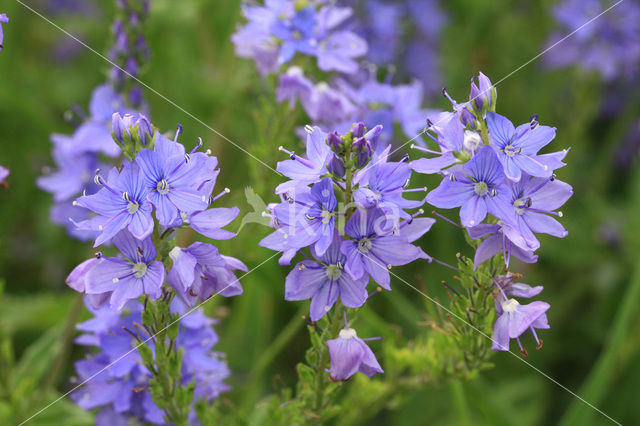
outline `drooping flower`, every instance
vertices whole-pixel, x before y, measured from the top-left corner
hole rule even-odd
[[[85,290],[87,294],[96,294],[111,293],[110,302],[111,309],[120,310],[128,300],[137,298],[144,294],[149,295],[153,300],[161,296],[161,287],[164,281],[165,272],[164,267],[160,261],[156,260],[157,253],[154,245],[150,238],[139,240],[128,231],[123,229],[110,240],[120,251],[123,257],[101,257],[98,263],[91,268],[85,278]]]
[[[478,239],[486,237],[477,248],[474,258],[474,269],[487,260],[502,252],[504,256],[505,264],[509,265],[511,255],[526,263],[535,263],[539,257],[533,253],[539,247],[539,243],[536,239],[536,244],[531,247],[522,235],[519,229],[504,222],[500,221],[496,224],[481,224],[467,229],[469,236],[473,239]]]
[[[427,196],[427,202],[439,208],[449,208],[460,207],[460,217],[463,226],[470,227],[480,224],[489,213],[509,223],[514,223],[515,219],[513,209],[509,199],[510,190],[504,183],[505,177],[502,167],[493,149],[486,145],[478,154],[460,168],[454,172],[451,179],[445,178],[438,187],[430,192]]]
[[[123,168],[119,173],[115,168],[109,174],[106,180],[98,175],[96,182],[104,187],[95,194],[81,197],[77,199],[77,205],[84,207],[106,218],[104,225],[100,225],[101,234],[97,237],[94,247],[99,246],[110,239],[123,229],[128,228],[132,235],[138,239],[144,239],[150,235],[153,230],[154,224],[151,215],[152,205],[147,199],[148,192],[144,185],[145,176],[136,162],[125,162]]]
[[[537,155],[538,151],[551,142],[555,136],[555,128],[539,125],[534,117],[531,123],[526,123],[516,128],[507,118],[496,113],[490,112],[487,115],[487,124],[491,140],[496,149],[498,159],[503,166],[505,175],[511,180],[518,182],[523,172],[535,177],[550,177],[554,170],[563,166],[562,160],[566,154],[567,150],[551,154]]]
[[[379,373],[384,373],[374,354],[362,338],[358,338],[355,330],[346,326],[339,333],[338,338],[326,341],[326,344],[329,350],[331,365],[329,372],[332,380],[337,381],[346,381],[359,371],[369,377]]]
[[[396,218],[390,217],[380,207],[365,210],[357,209],[345,226],[345,233],[353,239],[342,241],[341,250],[347,259],[345,266],[346,271],[355,279],[359,279],[367,274],[371,276],[375,282],[387,290],[391,290],[389,270],[391,266],[398,266],[407,264],[419,258],[430,259],[430,257],[417,246],[412,245],[402,233],[397,234],[393,232]]]
[[[199,300],[203,301],[216,294],[226,297],[230,297],[242,294],[242,287],[234,273],[234,270],[248,271],[247,267],[237,259],[220,254],[217,248],[211,244],[200,242],[196,242],[186,248],[175,247],[170,253],[170,257],[173,261],[173,265],[168,275],[168,281],[186,303],[192,306]]]
[[[522,352],[526,355],[526,352],[520,342],[519,337],[528,330],[531,330],[538,343],[538,347],[541,347],[541,343],[534,329],[550,329],[546,315],[546,311],[551,307],[548,303],[540,301],[536,301],[522,306],[517,300],[512,298],[508,299],[505,298],[501,303],[502,314],[500,314],[494,325],[494,331],[492,339],[492,350],[509,351],[509,343],[511,339],[516,339]]]
[[[332,242],[328,249],[323,255],[319,255],[316,250],[312,248],[312,253],[315,260],[305,260],[295,265],[286,278],[285,291],[285,300],[294,301],[312,299],[310,309],[310,317],[312,321],[317,321],[325,315],[330,309],[340,296],[343,305],[350,308],[357,308],[363,305],[367,298],[366,288],[369,280],[366,275],[354,280],[344,269],[346,258],[340,250],[342,239],[336,230]]]

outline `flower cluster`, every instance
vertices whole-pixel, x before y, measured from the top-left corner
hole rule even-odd
[[[400,64],[398,71],[403,75],[414,77],[421,81],[428,93],[440,90],[439,53],[439,41],[442,30],[447,21],[447,16],[441,8],[439,0],[417,0],[401,1],[375,0],[371,1],[351,0],[346,3],[352,4],[356,12],[356,32],[365,38],[369,47],[367,60],[377,65]]]
[[[314,56],[321,71],[334,71],[353,73],[357,71],[358,65],[355,59],[364,55],[367,51],[367,43],[353,32],[343,28],[343,24],[351,15],[351,9],[339,7],[320,0],[297,2],[285,0],[271,0],[262,5],[243,5],[243,13],[248,23],[237,31],[232,38],[239,56],[253,59],[262,74],[274,72],[282,65],[291,61],[297,54]]]
[[[367,131],[363,123],[357,123],[344,135],[323,132],[320,128],[307,126],[306,156],[301,156],[281,148],[291,159],[278,163],[277,170],[290,179],[276,188],[276,192],[281,198],[281,202],[269,206],[269,215],[275,231],[261,241],[259,245],[284,253],[279,262],[287,266],[299,251],[307,258],[297,263],[286,278],[285,299],[292,301],[311,299],[310,318],[314,321],[321,319],[338,300],[347,308],[360,308],[368,298],[367,286],[371,279],[381,287],[391,291],[389,269],[393,266],[405,265],[418,259],[431,259],[420,247],[411,244],[428,230],[435,220],[418,217],[422,210],[410,215],[406,210],[420,207],[425,202],[406,199],[403,194],[425,188],[407,189],[412,171],[405,157],[398,162],[388,160],[389,146],[379,148],[378,139],[382,129],[379,125]]]
[[[264,74],[275,72],[279,73],[276,97],[278,102],[289,102],[292,108],[298,100],[311,121],[322,128],[330,128],[346,134],[352,123],[361,119],[370,128],[381,123],[387,131],[378,139],[386,144],[390,142],[394,125],[398,124],[406,136],[415,137],[423,126],[426,111],[422,109],[423,91],[422,82],[416,81],[410,84],[396,85],[391,84],[393,73],[389,73],[385,82],[378,82],[376,68],[364,69],[357,61],[365,56],[370,51],[365,40],[346,28],[354,23],[350,18],[354,11],[349,7],[338,7],[333,2],[280,0],[267,2],[263,5],[244,6],[243,13],[248,22],[237,31],[233,38],[238,56],[254,59],[259,70]],[[319,72],[313,74],[303,58],[310,55],[316,56]],[[281,69],[283,64],[289,65],[285,71]]]
[[[120,17],[115,20],[113,28],[114,42],[109,53],[110,59],[115,65],[110,72],[110,82],[96,88],[91,97],[88,114],[78,108],[74,108],[76,129],[72,135],[52,134],[51,139],[53,144],[52,155],[56,167],[37,180],[38,187],[52,194],[54,201],[50,215],[53,223],[66,227],[69,234],[75,238],[82,240],[94,239],[96,233],[90,230],[80,229],[74,224],[88,219],[90,215],[88,211],[74,205],[73,201],[82,193],[93,194],[98,190],[98,186],[92,182],[96,169],[105,170],[109,168],[108,162],[119,157],[124,153],[112,137],[112,117],[115,112],[122,114],[136,114],[145,111],[141,90],[123,70],[136,78],[140,68],[150,54],[141,30],[141,21],[148,13],[148,0],[119,0],[117,4]]]
[[[113,309],[120,309],[131,299],[146,295],[153,299],[159,298],[166,275],[169,283],[183,300],[192,305],[199,299],[205,300],[218,290],[227,297],[243,292],[233,272],[238,269],[246,270],[246,266],[236,259],[220,255],[216,247],[208,243],[195,243],[185,250],[174,245],[172,237],[176,229],[189,227],[204,236],[217,239],[230,239],[236,234],[221,229],[233,220],[240,213],[237,208],[209,208],[210,204],[226,193],[228,189],[213,197],[212,192],[219,172],[217,159],[206,152],[196,151],[202,144],[201,140],[191,152],[186,153],[183,145],[177,142],[181,127],[172,141],[157,131],[152,135],[138,130],[150,127],[142,116],[136,120],[130,116],[121,117],[114,113],[114,136],[125,152],[136,153],[130,160],[125,160],[121,167],[113,168],[106,174],[95,174],[94,183],[100,188],[96,193],[79,197],[73,204],[93,212],[96,216],[75,224],[80,229],[97,233],[94,247],[111,242],[121,253],[116,257],[99,256],[78,266],[69,277],[68,284],[77,290],[93,296],[99,306],[108,301]],[[162,261],[170,256],[174,264],[167,274]],[[159,248],[170,252],[158,254]]]
[[[82,120],[72,135],[52,134],[51,139],[53,145],[52,154],[56,167],[37,180],[38,187],[52,194],[55,203],[51,210],[51,219],[53,223],[67,227],[68,231],[73,237],[83,240],[88,240],[95,236],[93,232],[78,229],[70,220],[78,222],[89,218],[89,212],[73,205],[73,200],[84,191],[88,194],[96,193],[98,187],[92,182],[96,169],[105,169],[105,158],[115,158],[121,155],[121,150],[111,136],[110,124],[114,112],[131,112],[120,95],[109,85],[102,85],[95,89],[91,97],[88,116],[81,112]]]
[[[163,411],[154,403],[149,390],[149,380],[153,377],[141,361],[136,346],[149,339],[148,332],[141,326],[143,306],[139,301],[128,301],[122,311],[114,311],[107,308],[93,309],[91,303],[86,303],[94,317],[76,326],[83,333],[76,339],[76,343],[98,349],[74,364],[80,381],[88,380],[87,384],[71,394],[71,399],[86,410],[99,409],[96,418],[96,425],[126,424],[129,419],[157,424],[165,424]],[[215,322],[207,317],[198,309],[181,318],[176,344],[183,352],[181,371],[183,386],[195,382],[194,400],[200,398],[211,400],[229,388],[223,382],[230,370],[213,349],[219,339],[212,326]],[[171,305],[172,313],[183,314],[187,309],[176,298]],[[190,422],[197,420],[193,409],[190,414]],[[150,343],[153,352],[154,345]]]
[[[136,85],[135,79],[139,76],[141,66],[149,60],[150,51],[142,30],[142,24],[148,15],[150,4],[149,0],[118,0],[116,4],[118,17],[113,24],[114,43],[109,52],[109,59],[117,65],[111,69],[110,83],[118,93],[127,94],[127,100],[136,109],[142,108],[143,104],[142,89]]]
[[[487,77],[480,72],[478,83],[472,82],[470,101],[459,104],[452,100],[454,112],[443,112],[434,123],[429,123],[426,133],[435,143],[434,148],[413,147],[430,155],[410,163],[414,171],[428,174],[439,173],[443,178],[439,186],[427,194],[427,202],[439,208],[460,208],[460,221],[472,239],[481,240],[477,246],[474,262],[475,268],[495,256],[502,256],[508,269],[511,254],[524,262],[532,263],[537,261],[536,251],[541,245],[535,234],[543,233],[559,237],[567,236],[567,232],[555,218],[563,215],[557,210],[569,199],[573,192],[571,186],[557,179],[553,171],[565,165],[562,161],[568,151],[540,153],[555,137],[556,129],[539,124],[536,115],[530,121],[516,127],[507,118],[494,112],[498,92]],[[508,313],[515,305],[501,310]],[[502,349],[506,345],[500,345],[493,348]]]
[[[584,69],[597,72],[607,81],[613,81],[618,78],[638,78],[640,55],[640,6],[637,2],[627,1],[616,3],[599,0],[565,0],[554,7],[554,18],[562,30],[551,35],[549,45],[557,42],[568,33],[580,29],[556,48],[550,50],[546,56],[548,66],[555,68],[577,64]]]

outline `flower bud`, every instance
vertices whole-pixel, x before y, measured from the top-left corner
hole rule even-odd
[[[131,141],[130,127],[133,125],[133,116],[130,114],[126,114],[122,117],[118,112],[114,112],[112,116],[112,136],[117,144],[123,147],[126,143]]]
[[[334,154],[332,158],[329,162],[327,166],[328,171],[338,176],[344,176],[345,172],[345,168],[341,160],[335,155]]]
[[[149,121],[144,115],[140,114],[140,116],[137,122],[138,126],[138,137],[142,145],[145,146],[149,144],[153,138],[153,127]]]
[[[327,141],[328,145],[332,148],[333,151],[337,152],[341,152],[344,147],[344,142],[340,137],[337,132],[332,132],[327,135]]]
[[[358,122],[353,125],[351,129],[352,136],[355,138],[359,138],[363,136],[364,136],[365,127],[363,122]]]

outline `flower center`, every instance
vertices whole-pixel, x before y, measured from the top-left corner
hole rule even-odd
[[[323,210],[321,214],[323,224],[328,224],[333,216],[334,214],[334,213],[324,210]]]
[[[357,337],[356,331],[354,329],[350,328],[346,328],[339,331],[339,338],[346,339],[354,338]]]
[[[362,238],[358,243],[358,247],[361,253],[368,253],[372,246],[371,240],[367,238]]]
[[[474,188],[475,193],[480,196],[485,196],[489,191],[488,185],[484,182],[480,181],[482,182],[479,182],[475,183]]]
[[[522,199],[523,198],[519,198],[514,201],[513,206],[517,214],[521,215],[524,214],[525,210],[527,207],[527,201]]]
[[[144,276],[145,275],[147,270],[147,266],[146,264],[142,262],[137,262],[139,263],[135,263],[132,270],[136,278],[140,278]]]
[[[508,144],[503,150],[504,153],[509,157],[514,157],[514,155],[518,154],[522,151],[521,150],[520,148],[514,148],[512,144]]]
[[[169,191],[169,186],[168,182],[164,179],[163,179],[157,183],[157,187],[156,188],[157,192],[163,195],[166,195]]]
[[[325,271],[328,278],[335,281],[339,279],[342,273],[342,266],[339,262],[338,264],[332,264],[327,266]]]
[[[509,300],[502,302],[502,308],[504,312],[512,312],[516,310],[517,310],[518,306],[520,305],[518,301],[514,299],[509,299]]]
[[[128,202],[127,209],[127,210],[129,214],[133,214],[137,212],[139,208],[139,204],[136,200],[132,201],[131,200]]]

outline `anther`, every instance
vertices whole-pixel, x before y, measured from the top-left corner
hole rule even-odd
[[[312,134],[314,132],[314,128],[308,124],[304,126],[304,130],[309,134]]]
[[[178,138],[181,133],[182,133],[183,129],[182,125],[179,122],[177,125],[176,134],[175,132],[174,142],[177,141]]]

